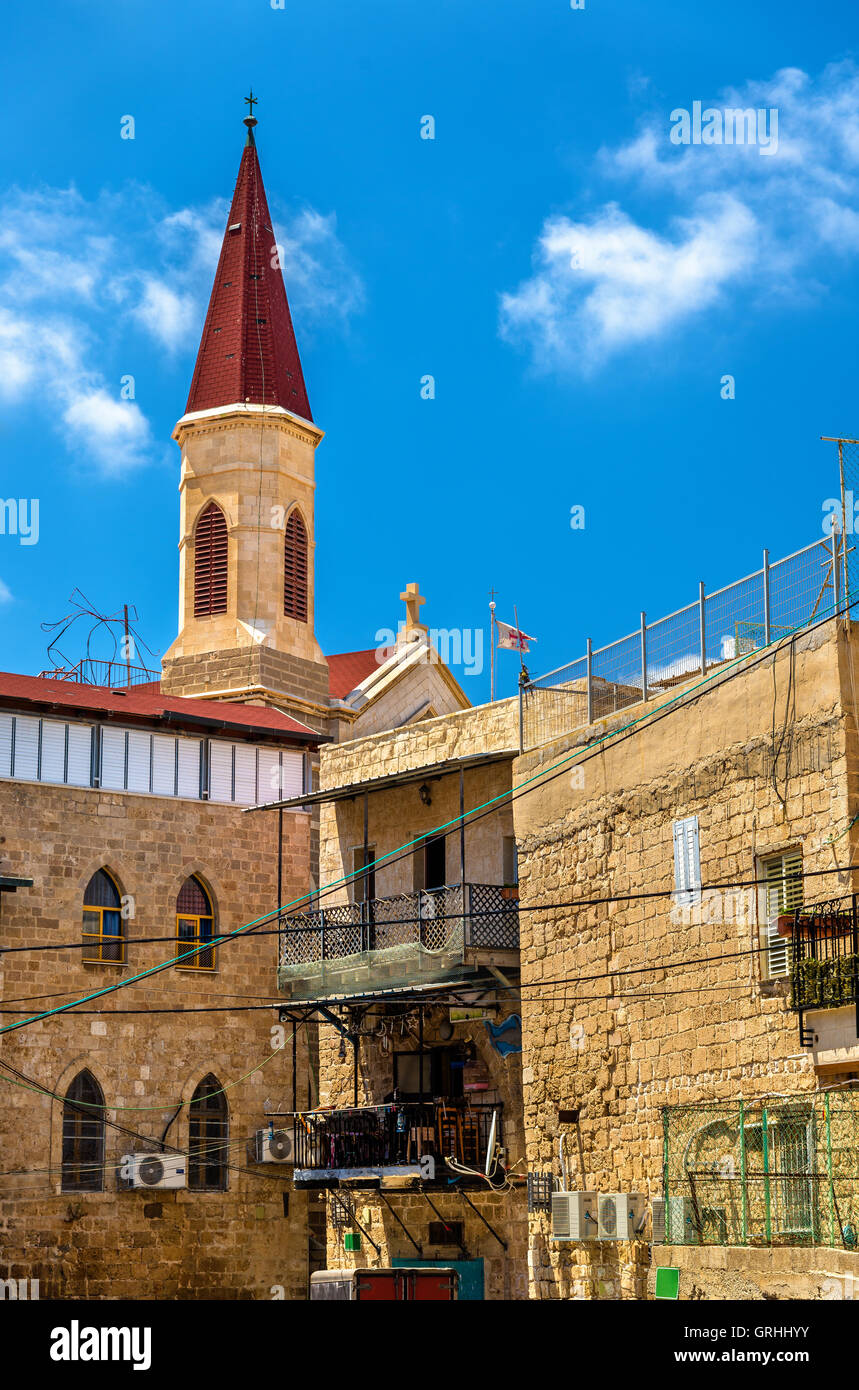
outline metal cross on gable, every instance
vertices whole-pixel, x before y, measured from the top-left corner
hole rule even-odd
[[[249,105],[249,116],[253,117],[254,114],[253,109],[256,104],[258,104],[258,99],[253,97],[252,88],[251,88],[249,96],[244,98],[244,102]]]

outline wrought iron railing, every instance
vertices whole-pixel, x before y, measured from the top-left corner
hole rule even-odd
[[[495,1143],[501,1144],[502,1104],[479,1104],[455,1099],[411,1102],[295,1114],[295,1168],[301,1170],[319,1171],[417,1167],[430,1157],[437,1174],[440,1167],[453,1173],[449,1160],[463,1167],[484,1170],[494,1114],[496,1118]]]
[[[791,1005],[799,1014],[801,1044],[811,1046],[814,1039],[804,1026],[803,1015],[806,1010],[843,1007],[852,1003],[857,1004],[857,1034],[859,1034],[859,915],[857,911],[857,894],[798,909],[793,913],[779,918],[779,933],[789,934],[791,945],[790,955]]]
[[[519,944],[518,904],[514,890],[499,885],[464,884],[333,906],[312,912],[291,915],[281,919],[279,959],[281,968],[349,958],[365,953],[412,946],[435,952],[457,944],[464,949],[517,949]]]
[[[114,689],[148,685],[159,682],[161,678],[160,671],[124,663],[92,658],[84,658],[75,665],[64,668],[60,667],[42,671],[40,677]]]

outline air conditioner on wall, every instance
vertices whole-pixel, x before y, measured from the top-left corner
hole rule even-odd
[[[597,1235],[597,1194],[593,1192],[562,1192],[551,1193],[551,1238],[556,1240],[593,1241]]]
[[[598,1221],[597,1240],[631,1240],[641,1236],[647,1208],[646,1195],[639,1193],[609,1193],[598,1195]]]
[[[663,1243],[669,1239],[672,1244],[682,1244],[687,1242],[692,1231],[691,1205],[684,1196],[674,1196],[667,1199],[655,1196],[652,1200],[652,1227],[651,1238],[654,1243]],[[668,1221],[670,1215],[670,1228]]]
[[[178,1189],[187,1187],[187,1157],[183,1154],[176,1154],[144,1152],[129,1155],[129,1185],[133,1188],[156,1189]]]
[[[255,1139],[255,1162],[274,1162],[294,1164],[295,1160],[295,1132],[293,1128],[279,1129],[272,1130],[267,1128],[256,1131]]]

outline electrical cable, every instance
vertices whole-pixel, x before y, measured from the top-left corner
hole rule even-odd
[[[859,598],[821,619],[810,628],[806,626],[782,638],[751,660],[745,655],[728,664],[647,714],[613,731],[608,731],[585,746],[585,750],[577,750],[529,778],[510,791],[502,793],[478,807],[467,822],[465,817],[456,817],[429,834],[451,833],[462,824],[470,824],[488,814],[495,814],[500,803],[509,804],[519,797],[546,785],[568,771],[571,759],[577,759],[576,767],[602,753],[605,741],[613,740],[611,746],[616,747],[637,732],[644,722],[649,728],[673,711],[680,701],[694,703],[702,694],[716,688],[712,681],[726,682],[742,672],[746,672],[772,656],[774,662],[782,643],[795,641],[800,632],[804,635],[850,609]],[[414,854],[416,846],[428,838],[425,834],[375,860],[372,866],[345,874],[315,894],[307,894],[208,942],[210,949],[251,931],[274,916],[281,917],[285,910],[326,894],[342,885],[364,877],[381,864],[394,862]],[[78,1000],[79,1004],[101,997],[176,965],[178,961],[199,954],[199,947],[187,952]],[[76,1007],[76,1002],[72,1002],[1,1027],[0,1035]]]

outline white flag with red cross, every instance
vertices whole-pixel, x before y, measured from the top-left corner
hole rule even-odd
[[[496,625],[498,632],[498,649],[510,649],[525,653],[530,651],[529,643],[538,640],[515,627],[504,623],[496,619]]]

